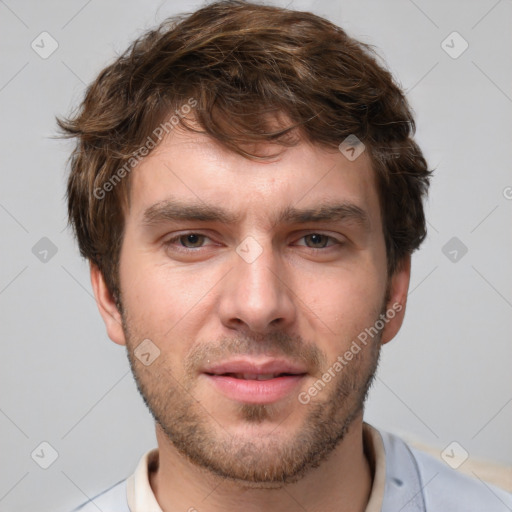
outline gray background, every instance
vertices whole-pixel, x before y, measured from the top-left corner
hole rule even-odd
[[[85,85],[140,32],[176,12],[195,10],[202,1],[26,1],[0,0],[0,92],[1,124],[0,224],[2,241],[0,273],[1,344],[0,403],[0,511],[65,511],[132,473],[141,454],[155,445],[152,420],[136,390],[123,348],[109,341],[92,295],[87,266],[80,258],[66,224],[64,188],[70,143],[50,139],[55,133],[54,115],[67,114],[81,99]],[[436,171],[427,208],[429,236],[420,252],[413,257],[412,283],[405,324],[396,339],[384,347],[380,371],[368,405],[366,419],[377,426],[443,448],[455,440],[473,456],[512,464],[512,379],[511,375],[512,281],[511,261],[512,175],[510,171],[512,91],[512,4],[511,0],[451,1],[400,0],[392,1],[297,1],[273,3],[314,11],[343,26],[352,35],[374,45],[407,91],[417,117],[417,140]],[[447,54],[440,43],[456,30],[470,45],[457,59]],[[58,49],[44,60],[30,45],[45,30],[58,42]],[[51,449],[38,446],[46,440],[59,455],[47,470],[36,464],[50,463]],[[461,40],[448,41],[454,52],[461,48]],[[53,255],[48,246],[47,236],[58,251]],[[469,251],[462,257],[461,242]],[[455,236],[455,246],[444,247]]]

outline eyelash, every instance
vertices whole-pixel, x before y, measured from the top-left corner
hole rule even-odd
[[[320,232],[312,232],[307,234],[306,234],[299,238],[300,240],[309,236],[316,235],[327,237],[328,241],[327,243],[334,242],[324,247],[309,247],[306,245],[301,246],[314,251],[319,250],[325,250],[331,248],[335,246],[341,246],[345,243],[341,241],[330,235],[325,234]],[[190,235],[196,235],[200,237],[204,237],[206,239],[210,239],[208,236],[200,233],[191,231],[192,232],[187,232],[178,234],[164,242],[164,247],[170,247],[177,242],[179,242],[181,238],[186,237]],[[180,251],[189,252],[193,252],[204,247],[205,246],[193,247],[188,247],[181,245],[173,247]]]
[[[192,232],[188,232],[186,233],[182,233],[173,237],[169,239],[163,244],[167,247],[173,246],[172,245],[176,242],[177,242],[182,238],[191,235],[196,235],[200,237],[205,237],[203,238],[208,239],[210,238],[205,235],[200,234],[202,233]],[[202,246],[195,248],[186,247],[182,245],[180,247],[179,245],[179,250],[188,251],[194,251],[195,249],[199,249],[203,247],[204,246]]]

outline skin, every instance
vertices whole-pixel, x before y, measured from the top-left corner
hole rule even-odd
[[[187,510],[236,511],[242,502],[246,511],[294,511],[301,507],[309,511],[364,511],[371,490],[372,473],[362,445],[363,403],[376,368],[380,347],[394,337],[402,325],[410,276],[410,257],[388,281],[384,235],[373,171],[366,151],[353,162],[337,151],[303,141],[268,161],[251,161],[222,147],[206,136],[176,128],[131,174],[130,208],[125,213],[126,224],[120,260],[121,313],[117,308],[100,271],[91,264],[91,282],[110,339],[126,348],[139,389],[155,418],[159,457],[159,469],[150,475],[150,484],[163,511]],[[283,357],[306,366],[307,374],[291,394],[269,405],[244,404],[222,395],[202,372],[207,361],[223,361],[235,354],[250,358]],[[329,384],[305,406],[297,398],[298,392],[307,391],[366,328],[395,303],[403,307]],[[168,199],[187,204],[214,205],[239,218],[230,224],[218,220],[169,220],[146,226],[142,221],[145,210]],[[367,214],[366,225],[349,219],[285,223],[277,217],[286,208],[307,209],[340,202],[355,204]],[[134,356],[134,349],[147,338],[160,350],[160,355],[147,367]],[[262,253],[249,263],[236,249],[251,236],[250,254]],[[260,145],[258,152],[275,152],[276,146]],[[186,238],[190,232],[206,237]]]

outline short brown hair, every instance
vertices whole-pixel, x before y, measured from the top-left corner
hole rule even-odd
[[[68,119],[57,119],[65,137],[76,137],[67,189],[69,223],[72,224],[82,255],[100,268],[112,296],[119,298],[119,260],[124,228],[123,206],[129,205],[129,179],[113,180],[141,148],[170,113],[193,99],[195,108],[193,113],[199,129],[230,149],[249,158],[264,158],[246,150],[251,143],[266,142],[288,146],[298,143],[294,133],[324,147],[335,148],[349,135],[354,135],[364,143],[369,153],[376,177],[386,245],[388,276],[392,275],[408,255],[418,248],[427,234],[422,201],[428,190],[430,172],[420,149],[413,140],[416,125],[404,94],[389,72],[378,62],[373,48],[348,36],[343,29],[316,15],[236,0],[213,3],[187,16],[172,17],[134,41],[126,51],[100,73],[88,89],[78,111]],[[271,121],[284,115],[289,122],[277,128]],[[177,115],[178,123],[187,129],[194,129],[183,116]],[[108,182],[108,193],[99,198],[97,191]]]

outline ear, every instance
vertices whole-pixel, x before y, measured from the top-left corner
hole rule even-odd
[[[96,300],[97,306],[105,324],[108,336],[111,340],[120,345],[125,345],[126,342],[122,325],[122,320],[121,315],[116,305],[113,297],[107,287],[102,273],[95,264],[90,263],[90,273],[92,286]]]
[[[406,308],[407,297],[410,279],[411,261],[411,255],[409,254],[402,261],[400,267],[396,269],[390,280],[389,287],[389,298],[386,305],[386,313],[387,321],[382,331],[381,342],[382,345],[389,342],[395,337],[402,325]]]

